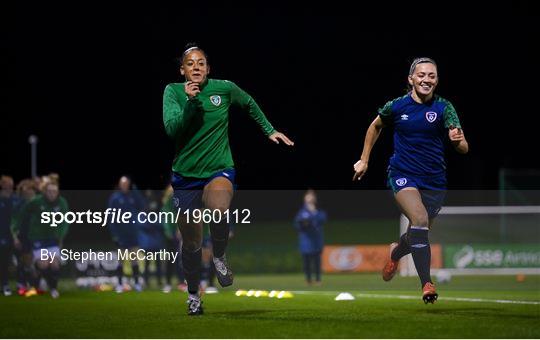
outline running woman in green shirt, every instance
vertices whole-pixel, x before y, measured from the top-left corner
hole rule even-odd
[[[232,82],[224,80],[208,79],[210,69],[206,53],[198,46],[192,44],[187,46],[181,58],[180,71],[187,81],[183,83],[173,83],[166,86],[163,101],[163,117],[165,129],[169,137],[174,140],[175,150],[173,165],[172,185],[174,189],[174,208],[182,211],[202,208],[224,212],[229,209],[233,193],[235,173],[228,137],[229,106],[236,105],[247,111],[260,127],[270,140],[278,144],[282,142],[289,146],[295,145],[288,137],[274,129],[252,97]],[[203,313],[199,291],[201,264],[202,223],[187,223],[186,216],[182,213],[179,225],[183,240],[182,251],[183,268],[188,286],[189,297],[188,302],[188,315],[198,315]],[[224,287],[232,284],[233,276],[226,259],[225,250],[228,242],[229,226],[224,218],[219,221],[213,221],[210,226],[213,249],[213,261],[219,283]]]

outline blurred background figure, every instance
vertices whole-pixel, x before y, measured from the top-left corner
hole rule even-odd
[[[10,296],[12,293],[8,283],[8,271],[11,260],[13,249],[13,239],[11,229],[11,224],[14,202],[14,197],[13,190],[14,186],[13,177],[2,175],[0,178],[0,286],[4,296]]]
[[[164,235],[164,229],[162,224],[158,222],[154,223],[147,222],[142,224],[139,234],[139,244],[140,248],[145,250],[148,252],[157,252],[165,248]],[[153,213],[159,214],[160,208],[160,202],[156,199],[152,190],[146,190],[145,193],[146,209],[148,213],[152,212]],[[155,269],[154,273],[157,280],[157,285],[162,286],[162,261],[158,259],[154,261]],[[153,261],[145,260],[143,272],[144,278],[144,282],[147,287],[150,285],[151,263]]]
[[[303,259],[303,267],[307,284],[313,285],[312,277],[314,273],[315,279],[315,285],[321,285],[321,254],[324,246],[323,229],[323,224],[327,221],[327,216],[325,212],[318,209],[317,202],[317,197],[315,191],[310,189],[304,194],[304,204],[295,217],[294,226],[298,232],[299,240],[299,249]]]
[[[23,179],[18,183],[16,191],[11,222],[11,228],[14,240],[14,252],[16,260],[16,270],[17,292],[18,296],[24,296],[30,288],[30,281],[33,276],[35,276],[32,261],[32,248],[29,240],[21,235],[18,228],[18,222],[24,205],[34,199],[37,191],[35,181],[31,179]]]
[[[170,261],[166,261],[165,274],[166,283],[165,284],[162,291],[165,293],[169,293],[172,288],[172,279],[173,273],[177,278],[178,282],[177,286],[180,291],[187,292],[187,284],[185,283],[185,279],[182,268],[181,256],[177,255],[177,260],[174,264]],[[171,220],[165,220],[163,222],[166,250],[170,252],[176,252],[180,255],[181,243],[181,234],[175,222]],[[173,207],[173,188],[169,183],[163,194],[161,211],[166,212],[171,212],[176,213]]]
[[[69,224],[64,222],[53,228],[49,224],[41,223],[41,212],[60,212],[64,214],[68,212],[68,204],[66,199],[60,195],[59,184],[53,181],[48,181],[42,188],[43,192],[24,205],[17,220],[17,227],[19,238],[30,243],[33,255],[35,266],[38,272],[32,272],[32,276],[29,280],[32,286],[24,295],[28,297],[38,294],[37,290],[39,287],[39,274],[44,277],[51,294],[52,298],[59,298],[59,293],[57,288],[60,271],[60,251],[64,239],[68,231]],[[54,254],[53,260],[41,260],[41,253],[42,249],[46,249],[49,257]]]
[[[140,193],[132,187],[131,181],[127,176],[123,176],[119,179],[118,188],[110,197],[108,207],[112,209],[116,209],[117,214],[121,208],[122,213],[131,212],[132,216],[132,220],[136,218],[137,214],[145,209],[144,199]],[[130,251],[137,251],[139,246],[139,237],[140,225],[136,222],[129,221],[128,223],[117,223],[113,222],[108,225],[112,238],[119,249],[127,249]],[[142,286],[139,265],[136,259],[131,262],[132,275],[134,280],[134,287],[136,291],[142,291]],[[125,287],[123,284],[124,269],[123,262],[119,260],[117,271],[118,282],[116,288],[116,293],[121,293],[125,290],[129,290],[130,286],[126,283]]]

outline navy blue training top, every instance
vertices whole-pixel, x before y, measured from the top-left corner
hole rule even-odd
[[[446,168],[444,152],[444,142],[447,137],[449,127],[461,128],[460,122],[452,103],[436,95],[429,102],[420,104],[413,100],[410,93],[402,97],[387,102],[378,112],[381,119],[385,125],[394,127],[394,154],[390,159],[389,166],[390,170],[395,170],[422,177],[444,175]]]

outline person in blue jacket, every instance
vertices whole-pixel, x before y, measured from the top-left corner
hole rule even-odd
[[[117,213],[121,209],[121,213],[131,212],[132,220],[136,220],[133,224],[131,220],[127,223],[109,223],[108,226],[113,240],[119,249],[128,249],[135,252],[139,246],[139,238],[140,226],[136,219],[139,212],[144,211],[145,207],[144,198],[137,190],[132,190],[131,180],[126,176],[122,176],[119,181],[117,190],[110,196],[108,207],[112,209],[116,209]],[[140,279],[140,273],[139,266],[136,260],[131,262],[133,276],[135,283],[135,290],[142,291],[142,285]],[[118,279],[118,284],[116,288],[117,293],[123,292],[122,280],[123,276],[123,263],[119,262],[117,271]]]
[[[325,212],[318,209],[317,202],[317,197],[314,190],[308,190],[304,196],[304,204],[295,217],[294,225],[299,234],[299,249],[302,255],[303,261],[303,267],[307,284],[312,286],[312,273],[314,273],[316,286],[321,284],[321,254],[324,246],[323,225],[327,221],[327,216]]]

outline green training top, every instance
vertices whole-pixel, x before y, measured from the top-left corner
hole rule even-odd
[[[68,205],[66,200],[61,195],[56,201],[52,202],[48,201],[44,195],[38,195],[23,206],[18,219],[16,229],[20,231],[28,228],[28,240],[33,241],[56,240],[60,241],[64,239],[68,230],[69,224],[65,222],[59,224],[55,227],[51,227],[52,219],[50,215],[51,223],[41,223],[41,212],[60,212],[64,214],[68,212]]]
[[[184,83],[171,83],[165,87],[163,102],[163,118],[166,132],[175,142],[175,155],[172,170],[185,177],[202,178],[208,178],[214,173],[234,166],[228,138],[228,121],[229,109],[231,105],[237,105],[244,109],[248,110],[249,114],[258,124],[266,135],[271,135],[275,130],[252,97],[232,82],[225,80],[208,79],[201,87],[201,92],[190,100],[184,90]]]

